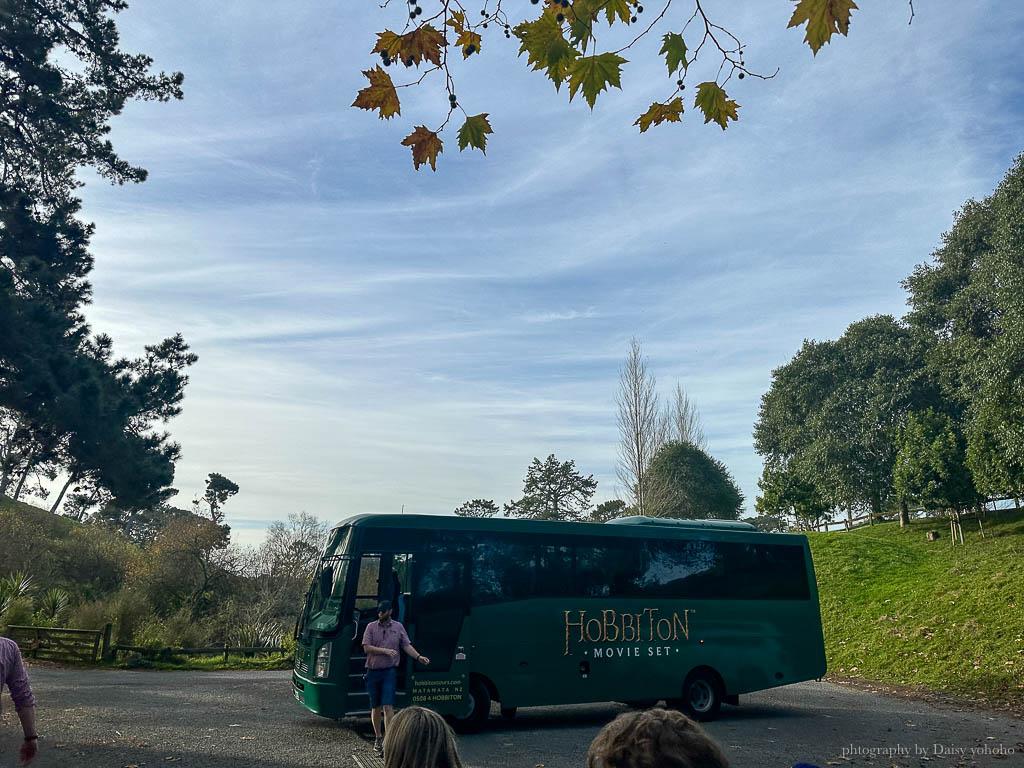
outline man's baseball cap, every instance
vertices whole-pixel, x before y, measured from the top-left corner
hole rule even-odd
[[[381,600],[378,605],[377,613],[382,613],[388,611],[392,609],[392,604],[390,600]]]

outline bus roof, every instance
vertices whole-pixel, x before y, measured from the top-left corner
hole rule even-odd
[[[631,516],[609,520],[607,524],[694,528],[708,528],[732,530],[757,531],[755,526],[746,522],[730,520],[716,520],[712,519],[698,520],[663,518],[656,518],[644,516]]]
[[[408,528],[438,530],[467,530],[548,534],[593,535],[631,538],[636,537],[645,538],[665,536],[670,538],[685,537],[687,533],[713,537],[742,535],[758,537],[805,539],[803,535],[762,533],[751,524],[739,521],[713,520],[680,520],[637,516],[615,519],[606,524],[597,523],[493,518],[481,518],[440,515],[378,513],[374,514],[358,514],[340,521],[335,527],[351,526],[356,527]]]

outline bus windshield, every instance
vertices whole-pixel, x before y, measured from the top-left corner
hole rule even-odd
[[[351,558],[345,554],[351,535],[351,528],[336,529],[324,553],[310,588],[303,617],[303,635],[312,630],[329,633],[337,628],[340,618],[340,612],[344,598],[346,578],[349,570]]]

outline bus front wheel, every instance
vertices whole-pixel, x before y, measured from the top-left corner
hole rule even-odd
[[[722,686],[717,674],[708,669],[694,670],[683,685],[682,708],[686,714],[695,720],[702,722],[713,720],[718,714],[722,703],[723,695]]]
[[[462,734],[467,733],[474,733],[480,731],[489,718],[491,706],[491,697],[486,685],[479,677],[471,677],[469,687],[469,695],[472,705],[469,714],[461,718],[453,716],[449,719],[455,732]]]

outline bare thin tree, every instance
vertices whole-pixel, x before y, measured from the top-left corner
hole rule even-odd
[[[619,389],[616,398],[618,413],[617,421],[620,434],[619,460],[617,467],[617,476],[629,495],[636,513],[642,515],[646,513],[646,476],[648,465],[658,449],[662,435],[659,426],[659,410],[655,378],[648,371],[639,340],[633,336],[630,342],[630,351],[620,373]]]
[[[668,405],[671,425],[670,429],[671,439],[692,444],[705,451],[707,447],[700,416],[695,406],[677,380],[673,401]]]

